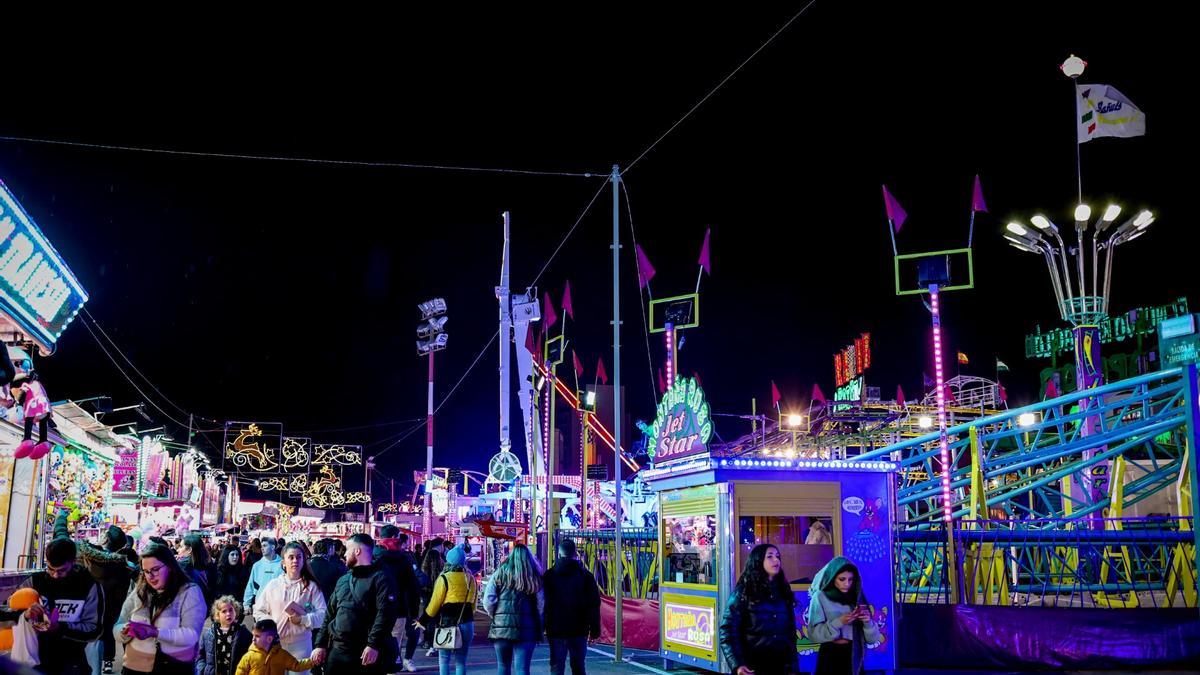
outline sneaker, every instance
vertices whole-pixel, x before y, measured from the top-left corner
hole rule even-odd
[[[402,663],[403,669],[406,672],[416,672],[416,667],[412,660],[408,659],[404,659]]]
[[[113,670],[114,664],[113,660],[104,660],[102,665],[102,669],[101,671],[102,675],[112,675],[114,671]]]
[[[437,655],[437,650],[433,648],[429,648],[426,653],[427,658],[428,657],[433,657]]]

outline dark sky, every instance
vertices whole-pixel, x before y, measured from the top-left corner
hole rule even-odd
[[[1153,208],[1159,217],[1150,234],[1119,250],[1112,305],[1116,311],[1197,294],[1190,163],[1191,98],[1171,7],[1093,4],[1048,11],[1044,2],[949,9],[939,3],[816,3],[633,168],[625,177],[638,239],[659,271],[651,286],[658,297],[692,290],[703,229],[711,225],[714,274],[702,283],[702,328],[688,332],[679,367],[701,375],[715,412],[741,413],[776,380],[789,406],[806,402],[813,381],[832,394],[831,354],[863,330],[873,332],[877,354],[867,381],[890,396],[898,382],[915,399],[927,364],[928,314],[914,298],[896,298],[879,184],[886,183],[910,214],[898,241],[902,252],[964,245],[972,177],[980,173],[990,211],[976,222],[977,288],[943,301],[948,340],[973,358],[967,373],[989,374],[997,355],[1014,368],[1007,382],[1014,404],[1032,400],[1041,364],[1023,359],[1023,336],[1036,325],[1058,326],[1043,263],[1002,244],[1002,223],[1042,210],[1065,223],[1075,202],[1072,93],[1056,66],[1072,51],[1090,61],[1086,81],[1115,85],[1147,114],[1148,135],[1134,139],[1100,139],[1082,147],[1085,201]],[[0,174],[91,293],[88,310],[144,373],[179,406],[204,418],[282,421],[289,434],[422,418],[425,405],[425,364],[413,347],[418,301],[441,294],[450,306],[450,348],[438,357],[439,401],[495,333],[501,211],[513,212],[513,287],[530,282],[604,180],[185,157],[0,140]],[[0,135],[208,152],[604,173],[615,163],[626,166],[800,9],[802,3],[706,8],[684,3],[650,11],[639,4],[545,9],[465,10],[439,15],[301,17],[302,24],[161,19],[153,32],[116,19],[79,30],[49,27],[10,46]],[[557,301],[570,278],[578,320],[567,329],[589,371],[602,353],[611,370],[610,194],[604,193],[539,282]],[[496,447],[496,347],[491,348],[440,412],[437,462],[481,469]],[[109,394],[119,406],[140,400],[77,321],[39,367],[53,399]],[[624,368],[631,415],[647,417],[653,405],[626,214],[622,212]],[[407,482],[425,457],[421,432],[381,455],[380,469]],[[384,449],[409,423],[310,435]],[[745,431],[735,422],[721,422],[716,431],[728,439]],[[183,415],[148,391],[171,416]]]

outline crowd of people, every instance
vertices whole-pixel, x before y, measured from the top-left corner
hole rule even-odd
[[[479,600],[491,618],[488,636],[495,650],[498,675],[527,675],[535,646],[544,639],[549,643],[551,672],[583,675],[587,642],[600,636],[600,597],[596,579],[577,559],[573,541],[562,540],[557,563],[545,573],[527,547],[516,543],[481,592],[478,578],[468,567],[469,545],[438,539],[410,547],[408,537],[391,524],[381,528],[379,540],[358,533],[343,541],[325,538],[313,544],[269,538],[253,539],[243,546],[237,534],[220,545],[207,545],[199,535],[187,534],[174,544],[155,536],[138,552],[120,528],[109,527],[98,546],[69,537],[65,514],[56,521],[53,538],[45,548],[46,567],[24,582],[38,597],[30,607],[0,615],[28,636],[27,665],[46,675],[91,675],[89,649],[104,675],[274,675],[345,674],[380,675],[417,671],[413,659],[418,648],[438,657],[440,675],[465,674]]]

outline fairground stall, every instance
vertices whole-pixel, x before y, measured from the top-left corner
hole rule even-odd
[[[654,467],[643,472],[643,479],[659,493],[658,552],[662,567],[660,577],[660,654],[669,661],[730,673],[720,653],[717,630],[723,610],[751,550],[758,544],[771,543],[781,552],[783,569],[796,596],[797,645],[801,671],[814,671],[817,645],[809,640],[802,622],[813,577],[832,557],[844,556],[860,568],[865,596],[884,639],[867,648],[865,668],[892,672],[896,667],[892,527],[895,511],[895,465],[882,461],[721,458],[711,457],[706,444],[712,427],[703,393],[691,378],[677,379],[660,405],[650,444]]]

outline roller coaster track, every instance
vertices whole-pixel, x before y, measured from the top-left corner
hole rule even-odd
[[[1121,456],[1128,467],[1137,467],[1136,477],[1124,485],[1123,506],[1128,507],[1164,489],[1174,486],[1183,467],[1187,424],[1184,371],[1176,368],[1138,376],[1092,389],[1085,398],[1077,392],[950,427],[952,505],[955,519],[970,515],[972,472],[981,472],[987,506],[1004,510],[1008,518],[1039,519],[1100,515],[1111,504],[1108,496],[1093,502],[1067,487],[1071,478],[1105,472],[1112,461]],[[902,481],[898,491],[898,504],[909,523],[934,523],[941,514],[939,501],[941,493],[938,435],[935,431],[851,458],[855,460],[892,459],[900,464]],[[969,428],[975,427],[980,450],[978,463],[972,463]],[[1099,432],[1084,435],[1085,419],[1099,417]],[[1030,412],[1036,421],[1023,427],[1018,420]]]

